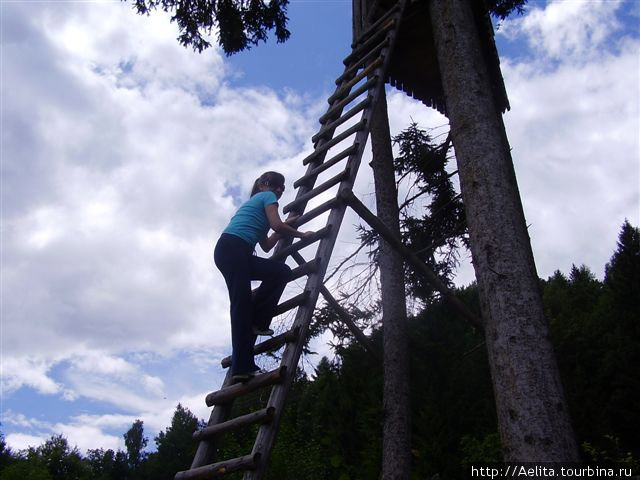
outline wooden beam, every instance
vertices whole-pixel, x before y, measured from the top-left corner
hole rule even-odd
[[[258,375],[243,383],[239,382],[207,395],[205,401],[208,407],[215,405],[227,403],[241,396],[261,388],[281,382],[284,377],[286,366],[282,366],[277,369],[264,374]]]
[[[311,179],[315,180],[318,174],[326,170],[337,163],[341,160],[348,157],[357,151],[358,146],[359,145],[355,144],[350,146],[335,156],[319,165],[319,166],[312,169],[306,174],[295,182],[294,183],[294,188],[297,188],[301,186],[306,184]]]
[[[206,465],[177,473],[174,478],[176,480],[185,480],[206,479],[219,477],[232,472],[240,470],[253,469],[256,465],[259,458],[259,454],[250,454],[245,456],[223,461],[214,464]]]
[[[353,321],[350,314],[343,308],[323,284],[320,289],[320,292],[331,307],[335,310],[339,317],[345,324],[356,339],[356,340],[360,342],[367,351],[375,356],[379,359],[380,355],[366,336],[357,326]],[[292,257],[298,264],[302,265],[306,263],[306,261],[299,252],[295,252]]]
[[[274,407],[268,407],[263,409],[240,416],[218,424],[206,427],[193,433],[193,439],[197,441],[208,439],[225,432],[234,430],[257,423],[268,423],[272,420],[275,409]]]
[[[356,213],[388,242],[392,247],[396,249],[415,270],[424,275],[427,280],[432,284],[434,288],[442,294],[444,299],[446,300],[475,327],[483,331],[484,327],[482,320],[470,311],[452,292],[425,263],[421,260],[411,251],[390,231],[386,225],[382,222],[355,196],[351,190],[346,189],[338,193],[341,197]]]
[[[277,260],[282,260],[293,253],[304,248],[309,245],[321,239],[329,234],[331,230],[331,224],[327,224],[326,226],[317,231],[310,235],[303,238],[279,251],[270,258]]]
[[[331,308],[337,313],[339,318],[343,321],[353,335],[363,346],[370,354],[374,355],[377,359],[381,359],[379,352],[374,347],[372,343],[362,331],[356,325],[350,315],[338,302],[332,295],[324,284],[321,288],[321,293]]]

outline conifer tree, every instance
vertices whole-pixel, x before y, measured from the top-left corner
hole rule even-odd
[[[145,457],[144,449],[147,446],[148,440],[144,435],[143,421],[137,419],[132,425],[132,427],[123,435],[127,452],[128,463],[131,471],[136,472],[142,463]]]
[[[285,42],[291,34],[286,28],[287,18],[286,13],[289,0],[218,0],[204,1],[182,0],[131,0],[139,14],[147,14],[151,11],[159,8],[172,14],[171,20],[176,22],[180,32],[178,40],[183,46],[191,47],[200,53],[212,45],[206,38],[215,28],[218,32],[218,43],[226,54],[230,55],[242,51],[267,40],[269,30],[275,30],[277,42]]]

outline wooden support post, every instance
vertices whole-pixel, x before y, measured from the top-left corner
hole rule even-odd
[[[485,331],[482,320],[470,311],[459,299],[455,297],[451,291],[437,276],[432,270],[399,240],[359,199],[358,200],[350,189],[344,189],[339,194],[342,199],[368,224],[376,231],[392,246],[397,250],[414,269],[423,274],[430,283],[442,294],[445,299],[475,327],[481,331]]]

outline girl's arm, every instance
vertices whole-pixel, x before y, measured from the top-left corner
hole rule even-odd
[[[313,232],[301,232],[290,226],[287,222],[283,222],[280,217],[277,204],[270,204],[265,207],[265,211],[271,228],[275,233],[263,239],[259,242],[262,249],[267,252],[284,236],[290,236],[302,238],[312,233]],[[292,221],[296,217],[293,217],[287,220]]]
[[[282,235],[277,233],[274,233],[267,237],[265,237],[259,241],[259,243],[264,252],[269,252],[277,243],[282,237]]]

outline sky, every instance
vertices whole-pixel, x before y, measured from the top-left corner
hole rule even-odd
[[[304,173],[301,161],[311,150],[311,141],[351,41],[350,0],[291,0],[289,10],[291,38],[286,44],[269,43],[229,58],[215,47],[199,55],[177,44],[177,28],[163,12],[139,17],[129,4],[116,1],[1,1],[1,99],[1,230],[0,325],[2,390],[0,409],[0,430],[13,450],[39,445],[53,434],[62,434],[83,452],[90,448],[125,448],[122,436],[136,419],[142,419],[148,439],[167,427],[178,402],[201,418],[209,418],[203,397],[220,386],[224,374],[219,361],[230,352],[227,288],[212,262],[213,244],[258,175],[267,170],[281,171],[291,182]],[[504,116],[539,276],[546,278],[556,270],[568,273],[573,265],[586,265],[601,279],[625,218],[637,227],[640,219],[640,31],[640,2],[633,0],[529,1],[526,15],[509,18],[495,32],[511,109]],[[392,135],[416,121],[424,128],[446,128],[446,118],[391,88],[388,97]],[[347,217],[333,258],[340,260],[355,247],[354,219]],[[374,210],[372,179],[366,159],[354,191]],[[456,280],[461,285],[473,281],[473,273],[467,261]],[[319,355],[330,354],[325,335],[313,345]],[[281,204],[293,199],[294,189],[288,188]]]

